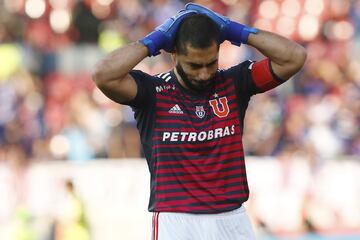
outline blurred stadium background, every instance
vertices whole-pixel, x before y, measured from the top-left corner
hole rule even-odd
[[[96,89],[91,79],[92,66],[106,53],[128,42],[138,40],[189,1],[173,0],[0,0],[0,240],[52,240],[88,239],[87,228],[92,239],[150,239],[151,215],[146,211],[149,191],[149,175],[141,150],[131,109],[111,102]],[[295,40],[308,48],[308,60],[302,71],[284,85],[268,93],[253,97],[246,118],[244,142],[248,154],[247,163],[252,197],[246,204],[259,239],[360,239],[360,0],[215,0],[211,1],[194,1],[205,5],[240,22],[275,32]],[[221,47],[220,66],[225,68],[247,59],[259,60],[262,56],[253,49],[243,45],[239,48],[224,43]],[[168,70],[172,65],[169,55],[163,54],[155,58],[147,59],[136,67],[153,74]],[[65,182],[73,182],[75,191],[82,204],[71,195]],[[72,237],[64,238],[70,225]]]

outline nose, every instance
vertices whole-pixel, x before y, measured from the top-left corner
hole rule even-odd
[[[208,69],[204,67],[201,69],[200,68],[199,76],[198,76],[200,80],[205,80],[209,79],[211,75],[209,69]]]

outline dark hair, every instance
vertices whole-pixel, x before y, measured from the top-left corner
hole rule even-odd
[[[215,42],[219,45],[220,34],[220,30],[218,26],[215,22],[205,15],[203,14],[197,14],[188,17],[184,19],[179,28],[175,38],[175,49],[178,54],[187,54],[187,48],[186,48],[189,43],[191,47],[203,49],[210,47],[213,42]]]

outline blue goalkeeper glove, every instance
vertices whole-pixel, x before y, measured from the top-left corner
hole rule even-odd
[[[221,15],[207,8],[197,4],[192,3],[188,3],[185,7],[186,10],[194,10],[201,14],[205,14],[210,18],[220,27],[221,35],[221,42],[228,40],[233,44],[239,46],[243,43],[246,44],[250,33],[256,34],[258,31],[258,29],[249,27],[245,25],[232,21],[227,17]]]
[[[163,49],[168,52],[173,52],[174,46],[175,37],[179,26],[183,19],[191,15],[197,14],[196,10],[183,10],[185,9],[179,11],[176,15],[168,19],[162,24],[155,28],[155,30],[149,34],[139,41],[143,44],[148,48],[149,56],[155,56],[159,54],[161,49]]]

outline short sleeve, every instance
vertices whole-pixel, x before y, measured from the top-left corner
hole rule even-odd
[[[271,67],[270,60],[267,58],[257,62],[249,60],[243,62],[231,68],[226,71],[229,77],[233,78],[236,86],[239,92],[242,96],[246,96],[250,97],[255,94],[265,92],[276,87],[284,82],[286,82],[276,76]]]
[[[238,93],[241,97],[249,98],[260,91],[253,81],[252,70],[251,70],[254,63],[253,61],[247,60],[226,70],[225,69],[224,75],[225,73],[225,78],[229,78],[233,79],[236,88]]]
[[[130,107],[137,108],[143,108],[148,106],[154,103],[155,101],[154,82],[154,77],[146,73],[139,70],[131,70],[129,74],[133,77],[137,85],[137,92],[136,96],[133,100],[126,102],[125,102],[121,104],[132,106]]]

